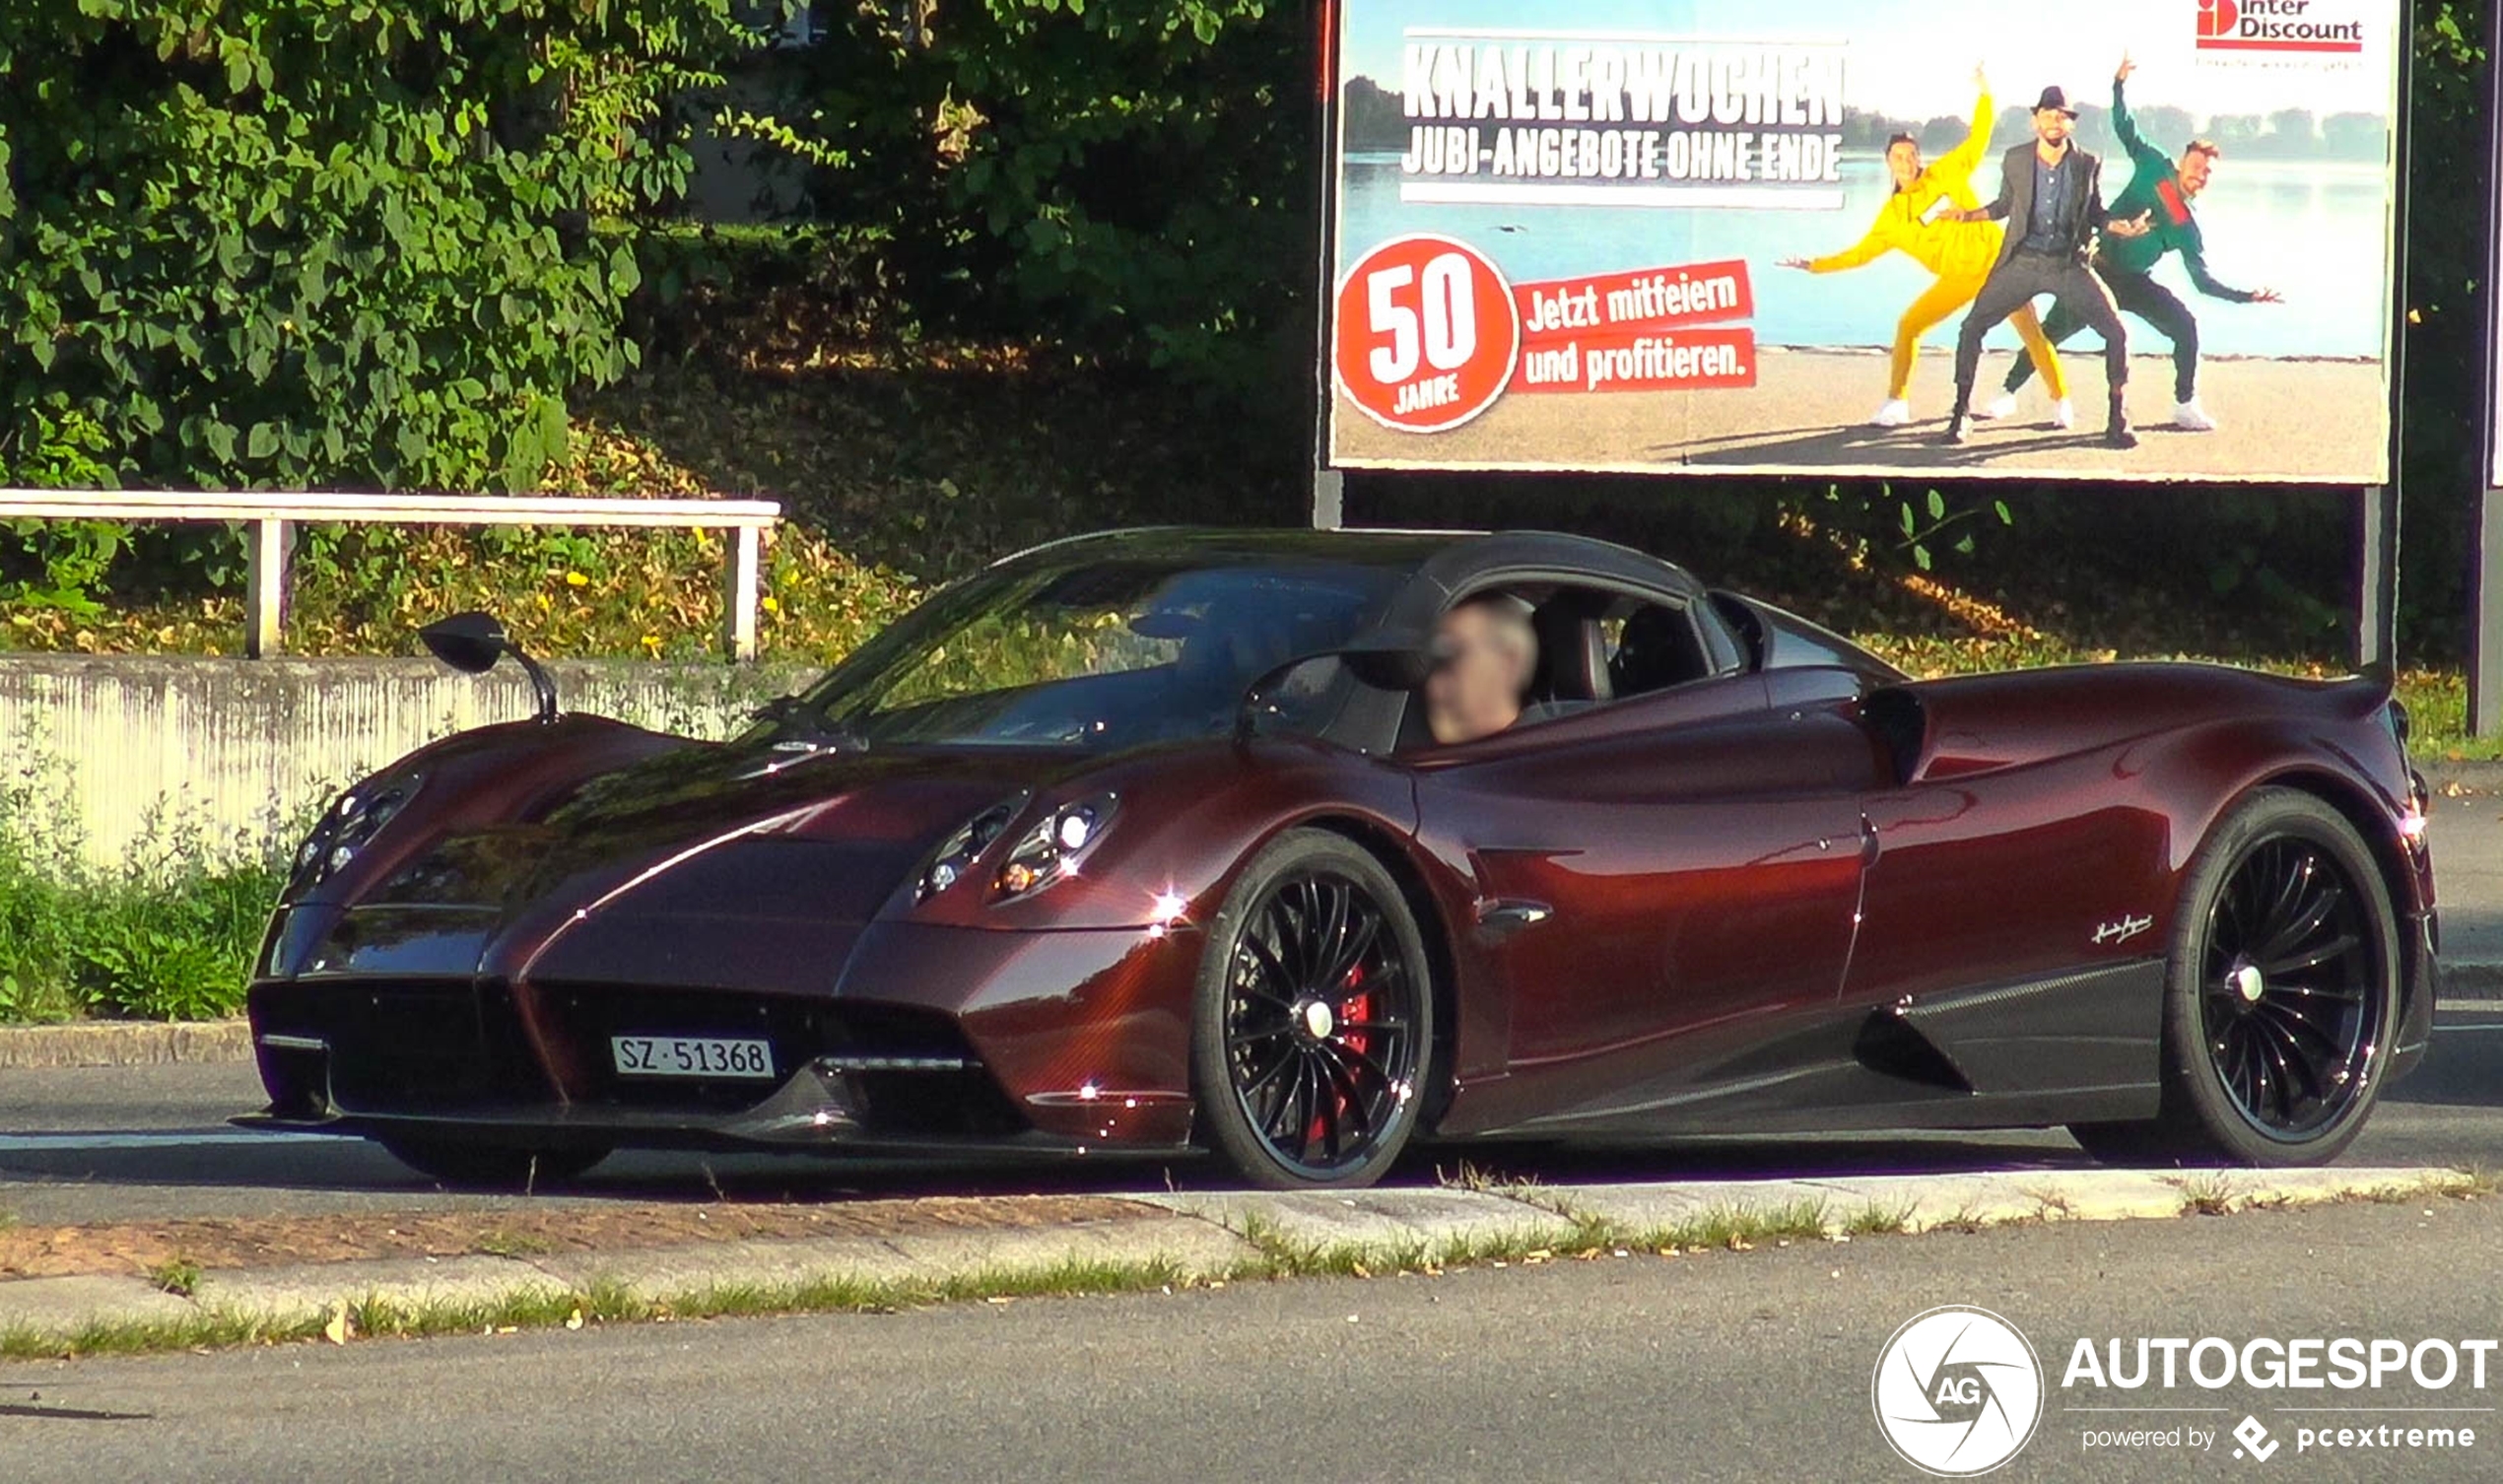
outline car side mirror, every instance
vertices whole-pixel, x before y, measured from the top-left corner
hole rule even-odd
[[[1363,684],[1382,690],[1406,691],[1421,686],[1433,671],[1435,660],[1426,645],[1394,637],[1378,637],[1352,645],[1303,654],[1264,671],[1244,690],[1234,729],[1237,741],[1247,741],[1256,734],[1262,720],[1279,712],[1274,698],[1287,680],[1304,666],[1335,658]]]
[[[419,636],[426,648],[438,659],[453,669],[470,674],[486,674],[511,644],[506,630],[499,620],[485,612],[468,611],[445,618],[421,628]]]
[[[450,616],[421,628],[420,640],[438,660],[462,673],[476,675],[488,673],[503,655],[510,654],[523,670],[532,685],[538,704],[537,718],[542,722],[553,722],[559,714],[559,696],[551,675],[515,643],[498,618],[483,611],[469,611]]]

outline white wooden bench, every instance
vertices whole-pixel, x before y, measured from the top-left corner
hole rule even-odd
[[[289,526],[296,522],[449,525],[518,525],[719,529],[729,536],[724,588],[724,646],[735,660],[755,656],[762,535],[778,521],[779,506],[772,501],[643,498],[339,494],[251,492],[208,493],[0,489],[0,518],[210,521],[240,521],[247,524],[248,581],[244,652],[254,657],[280,652],[288,583]]]

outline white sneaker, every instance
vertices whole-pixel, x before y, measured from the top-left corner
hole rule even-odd
[[[1907,400],[1896,398],[1887,400],[1868,421],[1869,426],[1884,428],[1895,428],[1907,426],[1913,421]]]
[[[2001,420],[2011,417],[2017,409],[2017,398],[2015,394],[2004,392],[1972,414],[1979,420]]]
[[[2070,398],[2062,398],[2053,404],[2050,421],[2053,428],[2060,430],[2068,430],[2074,427],[2075,417],[2073,403]]]
[[[2216,431],[2217,424],[2195,399],[2177,403],[2173,411],[2172,424],[2178,429],[2191,432],[2202,433]]]

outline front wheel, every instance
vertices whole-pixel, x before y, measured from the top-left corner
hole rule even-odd
[[[1389,1168],[1417,1125],[1421,1075],[1433,1038],[1433,996],[1427,956],[1416,920],[1394,879],[1376,858],[1347,839],[1323,830],[1300,829],[1282,835],[1248,865],[1211,925],[1197,985],[1193,1031],[1193,1080],[1204,1136],[1249,1184],[1269,1188],[1345,1188],[1372,1184]]]
[[[603,1148],[529,1149],[466,1144],[436,1138],[395,1136],[376,1140],[386,1150],[403,1163],[452,1188],[487,1191],[531,1191],[569,1182],[604,1159],[610,1151]]]
[[[2258,789],[2219,824],[2192,861],[2174,932],[2164,1010],[2162,1108],[2153,1122],[2077,1125],[2071,1130],[2088,1152],[2105,1161],[2298,1166],[2328,1163],[2353,1142],[2377,1101],[2400,1016],[2401,973],[2397,917],[2384,876],[2353,825],[2320,799],[2297,789]]]

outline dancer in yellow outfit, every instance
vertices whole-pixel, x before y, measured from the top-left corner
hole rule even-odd
[[[1981,206],[1969,178],[1986,152],[1994,120],[1993,101],[1984,73],[1977,68],[1973,78],[1980,93],[1969,136],[1952,151],[1924,168],[1917,139],[1899,133],[1888,143],[1885,158],[1895,188],[1865,236],[1852,248],[1820,258],[1787,257],[1779,265],[1822,274],[1863,266],[1892,250],[1902,250],[1937,277],[1900,316],[1893,344],[1888,398],[1869,422],[1876,427],[1902,427],[1913,421],[1906,398],[1920,341],[1931,329],[1976,298],[1997,257],[2001,231],[1996,221],[1956,221],[1956,212]],[[2055,404],[2054,423],[2066,428],[2073,421],[2061,363],[2030,304],[2010,318]]]

